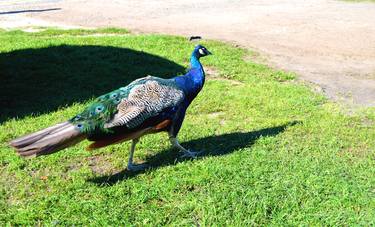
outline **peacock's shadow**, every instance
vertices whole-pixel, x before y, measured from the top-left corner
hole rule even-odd
[[[123,86],[140,77],[152,75],[165,78],[184,73],[185,68],[169,60],[162,57],[131,49],[105,46],[85,46],[62,45],[44,48],[15,50],[7,53],[0,53],[0,103],[2,107],[0,113],[0,124],[12,118],[22,118],[30,115],[34,116],[51,112],[78,102],[83,102]]]
[[[183,146],[189,148],[196,148],[205,152],[199,157],[208,156],[218,156],[225,155],[242,148],[249,147],[255,143],[258,138],[265,137],[275,136],[283,132],[286,128],[294,125],[298,123],[297,120],[289,123],[282,125],[249,132],[237,132],[225,134],[217,136],[211,136],[197,139],[182,143]],[[180,158],[181,154],[174,149],[167,149],[151,157],[146,160],[149,165],[149,169],[155,169],[169,165],[174,165],[185,160]],[[89,179],[89,181],[102,186],[110,186],[115,184],[120,181],[134,177],[145,172],[145,171],[132,172],[125,169],[117,173],[110,175],[102,176]]]

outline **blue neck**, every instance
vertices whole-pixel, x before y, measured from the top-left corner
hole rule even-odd
[[[202,66],[200,62],[199,61],[199,57],[197,53],[193,51],[193,53],[190,60],[191,67],[190,69],[184,76],[176,77],[176,81],[184,90],[187,94],[190,101],[193,100],[202,88],[204,84],[205,80],[205,74]]]
[[[198,93],[203,86],[205,79],[205,74],[202,66],[199,60],[199,56],[197,56],[198,54],[195,50],[192,55],[190,60],[191,68],[189,75],[193,80],[194,86],[198,91]]]
[[[200,62],[199,63],[199,58],[195,52],[193,52],[190,59],[191,68],[200,68],[201,70],[202,66]]]

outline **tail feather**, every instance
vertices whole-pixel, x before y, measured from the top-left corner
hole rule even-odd
[[[20,156],[37,156],[49,154],[53,153],[70,146],[75,144],[81,141],[87,137],[74,127],[75,126],[68,122],[64,122],[48,128],[42,130],[16,139],[10,142],[10,145],[16,149]]]
[[[65,126],[69,125],[69,122],[63,122],[36,132],[20,137],[11,141],[10,140],[10,145],[16,148],[21,148],[31,144],[39,140],[45,136],[54,132],[55,131],[65,127]]]

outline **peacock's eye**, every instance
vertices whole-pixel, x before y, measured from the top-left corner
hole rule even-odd
[[[97,106],[95,110],[97,114],[98,113],[99,113],[103,111],[104,109],[104,107],[102,106],[98,106],[98,108]]]
[[[120,102],[121,100],[121,98],[117,97],[118,98],[114,99],[114,103],[116,104]]]

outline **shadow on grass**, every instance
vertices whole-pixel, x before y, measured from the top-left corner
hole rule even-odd
[[[62,45],[38,49],[26,49],[5,53],[0,53],[0,104],[2,108],[0,115],[0,123],[12,118],[22,118],[26,116],[44,114],[72,104],[76,102],[82,102],[111,91],[127,84],[137,78],[149,75],[163,77],[163,75],[171,76],[183,73],[185,68],[173,62],[158,56],[130,49],[105,46],[84,46]]]
[[[190,149],[195,148],[204,151],[199,157],[210,156],[219,156],[228,154],[242,148],[249,147],[255,143],[258,138],[265,137],[275,136],[284,131],[288,127],[295,125],[300,122],[295,121],[280,126],[267,128],[250,132],[238,132],[225,134],[217,136],[211,136],[197,139],[182,143],[182,146]],[[146,160],[149,167],[148,169],[155,169],[169,165],[174,165],[185,160],[180,158],[181,154],[174,149],[167,149],[151,157]],[[132,172],[125,169],[120,172],[110,175],[98,177],[88,180],[94,183],[103,186],[113,185],[120,181],[134,177],[146,171],[146,170],[136,172]]]

